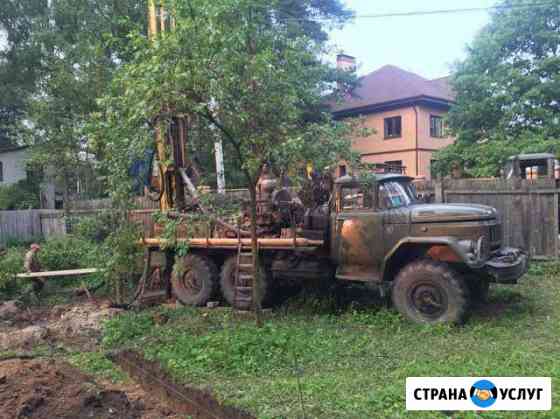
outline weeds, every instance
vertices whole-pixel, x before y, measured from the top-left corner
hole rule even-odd
[[[127,381],[128,377],[120,368],[116,366],[101,352],[79,352],[71,355],[67,358],[69,363],[85,372],[101,378],[110,380],[111,382],[116,383]]]
[[[262,330],[234,315],[227,309],[205,311],[190,309],[173,310],[157,309],[139,314],[130,313],[111,320],[106,324],[104,344],[112,347],[133,346],[142,351],[147,358],[157,360],[178,380],[203,387],[211,386],[218,397],[248,409],[261,418],[287,417],[319,417],[355,418],[374,417],[405,417],[404,390],[406,377],[414,376],[553,376],[554,401],[560,396],[560,357],[557,350],[559,344],[560,296],[554,271],[547,268],[546,275],[527,277],[518,287],[492,287],[488,304],[475,311],[470,321],[463,327],[444,325],[432,326],[411,324],[382,302],[372,306],[348,304],[342,309],[330,309],[331,301],[322,302],[318,297],[299,297],[270,316]],[[553,406],[555,410],[541,417],[559,417],[560,407]],[[515,417],[487,413],[485,418]],[[421,413],[414,417],[429,418],[434,415]],[[167,319],[163,324],[153,320],[161,316]],[[465,418],[477,418],[476,414],[466,413]]]

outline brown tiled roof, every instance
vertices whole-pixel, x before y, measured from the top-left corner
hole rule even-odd
[[[335,112],[347,111],[355,109],[364,108],[412,99],[419,98],[430,98],[445,102],[453,102],[455,98],[450,85],[448,77],[431,80],[426,79],[416,74],[401,69],[395,66],[387,65],[361,78],[357,87],[349,98],[342,103],[336,105],[333,110]]]

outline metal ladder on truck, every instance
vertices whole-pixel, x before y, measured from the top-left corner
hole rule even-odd
[[[254,263],[255,259],[252,249],[250,250],[244,249],[240,239],[238,246],[236,268],[234,278],[234,297],[233,306],[240,310],[249,310],[252,306],[253,298],[253,287],[255,279]]]

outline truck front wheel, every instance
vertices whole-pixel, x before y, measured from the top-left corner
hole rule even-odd
[[[468,289],[463,279],[453,270],[447,264],[430,260],[419,260],[408,265],[398,274],[392,289],[392,299],[395,306],[400,313],[412,321],[419,323],[462,323],[466,316],[468,308]]]
[[[214,294],[217,283],[217,269],[214,263],[209,259],[203,256],[192,254],[182,257],[177,257],[174,267],[171,280],[173,292],[177,299],[183,304],[193,306],[204,306]]]

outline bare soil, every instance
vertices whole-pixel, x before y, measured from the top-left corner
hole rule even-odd
[[[110,308],[108,303],[81,302],[47,308],[27,308],[20,306],[16,311],[11,304],[0,320],[0,352],[4,351],[6,359],[0,358],[0,419],[24,418],[45,419],[86,418],[147,419],[182,418],[162,400],[149,394],[139,385],[132,382],[116,383],[105,382],[91,377],[65,362],[58,356],[34,358],[38,348],[51,348],[56,355],[56,348],[75,351],[93,351],[97,347],[101,333],[101,325],[104,320],[118,314],[120,310]]]
[[[175,384],[158,365],[144,360],[138,353],[113,354],[112,358],[132,379],[125,382],[113,383],[94,378],[65,362],[60,354],[70,351],[94,352],[100,341],[102,322],[119,314],[122,310],[113,308],[106,302],[80,301],[76,303],[45,308],[25,308],[15,302],[0,303],[0,419],[55,419],[93,418],[98,419],[149,419],[176,418],[188,416],[203,419],[249,419],[253,417],[246,413],[218,402],[211,393]],[[164,318],[158,318],[157,322],[166,322]]]
[[[0,419],[25,418],[95,418],[104,419],[113,418],[132,419],[141,417],[141,410],[138,404],[131,404],[126,394],[121,391],[102,389],[92,379],[66,364],[57,361],[45,360],[7,360],[0,363]]]

